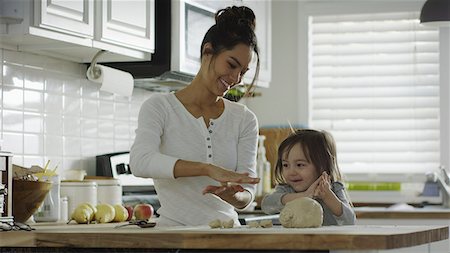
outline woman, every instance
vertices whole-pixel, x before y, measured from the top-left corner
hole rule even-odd
[[[191,84],[176,93],[164,94],[153,94],[141,107],[135,141],[131,149],[130,158],[130,167],[135,176],[153,178],[160,203],[158,226],[197,225],[204,225],[215,219],[226,220],[234,219],[234,225],[239,225],[235,208],[244,208],[254,200],[255,185],[260,180],[255,176],[258,124],[255,115],[243,105],[223,99],[223,95],[235,85],[240,83],[249,66],[253,51],[257,58],[257,74],[259,67],[258,48],[254,31],[255,25],[255,17],[253,11],[246,7],[233,6],[216,12],[216,23],[207,32],[201,45],[201,67]]]

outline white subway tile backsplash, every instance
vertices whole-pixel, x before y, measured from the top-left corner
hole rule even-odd
[[[45,91],[48,91],[46,92],[60,95],[62,94],[64,79],[63,75],[57,74],[50,72],[46,72]]]
[[[115,152],[117,151],[117,152],[121,150],[114,150],[114,141],[111,139],[98,139],[97,144],[98,151],[103,154]]]
[[[98,120],[98,137],[101,138],[108,138],[112,140],[114,137],[114,124],[112,120]]]
[[[83,99],[82,100],[82,117],[94,118],[98,118],[99,108],[99,101],[97,100],[89,99],[85,98]]]
[[[23,127],[24,123],[23,116],[23,111],[15,111],[3,109],[3,131],[23,132]]]
[[[81,96],[81,84],[79,78],[72,77],[68,77],[64,80],[63,87],[63,93],[65,94],[69,94],[72,96]]]
[[[81,121],[80,117],[63,116],[63,135],[66,136],[73,136],[79,138],[81,135]]]
[[[49,115],[45,115],[44,118],[44,129],[45,133],[51,135],[55,135],[62,136],[63,134],[63,120],[61,116]]]
[[[63,139],[63,155],[69,157],[77,157],[81,156],[81,138],[77,137],[69,137],[65,136]]]
[[[111,101],[100,100],[99,105],[99,118],[104,119],[113,119],[114,115],[114,103]]]
[[[42,113],[44,111],[43,100],[43,93],[38,91],[28,90],[24,90],[23,93],[24,99],[23,101],[24,111],[34,112],[38,112]]]
[[[44,90],[44,77],[43,72],[44,71],[31,68],[24,68],[24,88],[29,89],[40,90]]]
[[[99,96],[99,90],[101,85],[97,83],[92,82],[86,79],[85,80],[81,80],[82,94],[83,98],[89,98],[98,100]]]
[[[3,84],[5,85],[18,87],[23,88],[23,83],[24,83],[22,66],[18,65],[6,64],[4,64],[2,68],[3,70]]]
[[[66,158],[63,160],[62,169],[63,170],[78,170],[83,169],[82,165],[82,161],[80,156],[79,158]]]
[[[40,155],[42,158],[44,155],[44,146],[43,135],[35,134],[24,134],[24,149],[23,153],[26,155]]]
[[[45,147],[44,151],[46,156],[55,156],[62,157],[63,155],[63,136],[57,136],[49,135],[45,135],[45,139],[44,144],[45,142]]]
[[[131,147],[131,145],[130,145],[128,140],[115,140],[114,145],[115,150],[120,151],[129,151]]]
[[[6,86],[3,86],[3,103],[2,107],[6,109],[10,109],[23,110],[23,108],[24,90],[19,88]]]
[[[44,166],[45,164],[44,157],[42,156],[30,156],[27,155],[23,156],[23,166],[28,167],[32,167],[30,166],[37,165]]]
[[[80,117],[81,113],[81,98],[79,97],[63,96],[63,114],[65,115],[76,116]]]
[[[124,139],[128,140],[129,138],[129,125],[127,121],[115,121],[114,126],[114,136],[116,140],[119,139],[123,140]]]
[[[35,113],[31,113],[25,112],[23,116],[24,117],[23,121],[24,125],[24,132],[29,133],[43,133],[44,125],[44,119],[41,114]]]
[[[97,138],[98,134],[98,132],[97,119],[90,119],[82,118],[81,121],[81,136],[84,137]]]
[[[129,114],[130,108],[130,104],[128,103],[115,102],[114,115],[114,119],[119,120],[129,120],[130,116],[130,112]]]
[[[97,140],[92,138],[82,138],[81,141],[81,154],[83,157],[94,156],[98,155],[97,148]]]
[[[3,139],[2,150],[8,151],[13,153],[14,154],[23,154],[23,133],[12,133],[4,131],[3,134]]]
[[[85,75],[86,71],[86,65],[37,55],[0,49],[0,109],[0,132],[3,143],[0,149],[14,153],[13,163],[25,166],[37,165],[44,166],[47,160],[51,160],[50,168],[58,166],[58,172],[68,169],[84,169],[91,175],[95,175],[95,155],[129,150],[134,140],[140,106],[152,93],[138,88],[134,89],[132,98],[121,96],[99,90],[102,85],[87,80]]]
[[[63,110],[63,99],[62,95],[49,93],[45,93],[44,96],[44,111],[47,113],[52,114],[61,115]]]

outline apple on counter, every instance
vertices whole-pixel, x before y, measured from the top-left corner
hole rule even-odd
[[[147,220],[151,218],[153,216],[154,210],[153,206],[149,204],[137,204],[134,208],[134,216],[136,220]]]
[[[129,205],[125,205],[125,207],[128,212],[128,219],[127,217],[126,221],[130,221],[133,217],[133,210],[134,210],[133,206]]]

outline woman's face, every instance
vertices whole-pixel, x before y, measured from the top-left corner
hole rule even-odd
[[[234,48],[230,50],[226,50],[218,54],[213,61],[210,67],[208,66],[205,68],[207,72],[208,82],[212,84],[210,87],[215,94],[219,96],[223,96],[227,91],[235,85],[241,82],[242,77],[248,69],[248,66],[251,60],[252,55],[250,47],[246,45],[242,44],[237,44]],[[208,55],[209,59],[211,59],[211,55]],[[210,61],[206,61],[208,65]]]
[[[292,148],[287,156],[285,151],[283,155],[282,160],[282,174],[285,179],[287,184],[294,188],[296,192],[302,192],[306,191],[309,187],[320,175],[316,168],[313,164],[309,162],[304,153],[300,143],[298,143],[292,147]]]

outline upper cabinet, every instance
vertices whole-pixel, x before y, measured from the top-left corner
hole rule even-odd
[[[3,21],[0,25],[1,47],[51,56],[77,62],[90,62],[95,54],[101,49],[110,52],[101,56],[98,62],[135,61],[149,61],[155,48],[155,5],[154,0],[135,0],[131,1],[115,0],[46,0],[32,1],[0,0],[0,6],[3,10],[1,14],[3,19],[13,16],[13,22]]]
[[[42,0],[40,1],[35,1],[34,12],[35,17],[34,24],[37,27],[43,28],[60,32],[88,38],[93,38],[94,34],[94,2],[86,0],[74,1],[62,1]]]
[[[271,2],[258,0],[231,1],[191,0],[172,0],[172,53],[171,68],[192,74],[196,74],[200,66],[200,49],[202,40],[207,30],[215,23],[214,16],[217,10],[233,5],[239,6],[244,5],[249,7],[254,11],[256,18],[256,33],[258,41],[260,61],[260,70],[257,82],[257,86],[262,87],[269,87],[271,79]],[[256,57],[254,57],[244,78],[244,83],[249,83],[252,81],[256,67]]]

